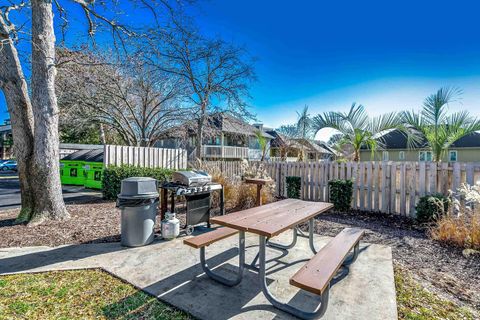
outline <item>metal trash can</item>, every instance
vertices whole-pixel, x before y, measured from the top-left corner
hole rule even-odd
[[[154,238],[154,229],[158,206],[159,196],[157,182],[155,179],[146,177],[133,177],[122,180],[121,185],[121,192],[117,198],[117,207],[121,209],[121,244],[125,246],[134,247],[146,245],[152,242]]]

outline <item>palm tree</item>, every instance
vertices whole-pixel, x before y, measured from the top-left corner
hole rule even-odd
[[[312,126],[312,119],[308,111],[308,107],[306,104],[300,113],[297,110],[297,122],[292,125],[284,125],[280,127],[277,131],[294,140],[298,142],[301,146],[300,152],[298,156],[298,161],[303,161],[305,157],[305,145],[307,141],[313,140],[315,135]]]
[[[256,138],[258,142],[261,152],[262,156],[260,161],[264,161],[266,155],[268,143],[267,138],[264,136],[262,131],[260,130],[256,130],[255,133]]]
[[[402,112],[403,121],[414,130],[431,148],[434,161],[439,162],[453,143],[461,138],[474,132],[480,130],[480,120],[473,117],[465,110],[447,115],[448,104],[460,96],[461,92],[458,88],[441,88],[436,92],[425,99],[421,112],[409,111]]]
[[[383,140],[382,136],[394,129],[399,129],[407,134],[406,128],[402,124],[401,119],[396,112],[389,113],[376,117],[370,118],[366,112],[364,106],[353,103],[348,113],[334,111],[322,113],[312,118],[312,125],[315,135],[320,130],[324,128],[329,128],[337,130],[339,135],[337,142],[338,146],[342,147],[347,145],[351,147],[353,151],[353,160],[357,162],[360,160],[360,151],[362,147],[368,147],[372,152],[372,156],[377,148],[383,147]]]

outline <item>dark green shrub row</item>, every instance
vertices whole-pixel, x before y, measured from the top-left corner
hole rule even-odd
[[[104,170],[103,177],[103,198],[110,200],[115,200],[120,192],[121,186],[121,181],[126,178],[133,177],[149,177],[157,179],[161,183],[165,181],[170,178],[174,170],[161,168],[153,168],[139,167],[127,165],[118,166],[110,166]]]
[[[416,207],[416,212],[418,222],[429,222],[437,220],[440,217],[448,212],[450,204],[450,199],[442,194],[430,194],[432,195],[427,195],[420,198],[418,203]]]
[[[334,205],[334,209],[338,211],[347,211],[350,209],[351,205],[353,190],[353,184],[352,180],[330,180],[329,183],[330,196],[330,200]]]
[[[287,197],[290,198],[294,198],[299,199],[300,197],[301,183],[301,177],[293,176],[288,176],[286,177]]]

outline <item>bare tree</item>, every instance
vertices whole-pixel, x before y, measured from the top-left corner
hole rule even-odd
[[[63,202],[59,175],[59,162],[58,109],[55,88],[55,41],[53,5],[57,6],[58,15],[63,32],[68,22],[66,11],[61,5],[62,0],[6,0],[0,6],[0,88],[4,93],[11,118],[14,148],[18,163],[22,202],[22,208],[18,220],[39,223],[46,219],[64,219],[70,217]],[[107,1],[96,4],[95,0],[74,0],[70,1],[79,6],[85,14],[89,35],[93,36],[100,23],[109,26],[116,41],[122,41],[121,34],[130,34],[132,33],[114,18],[116,3]],[[30,34],[31,50],[31,97],[29,93],[28,86],[17,48],[19,29],[23,26],[28,26],[32,30],[20,30],[25,34]],[[169,10],[173,10],[166,0],[152,1],[131,1],[137,5],[154,12],[157,5],[167,6]],[[15,17],[20,17],[29,23],[15,25],[11,20],[11,11],[20,11]]]
[[[151,51],[149,58],[151,62],[157,69],[177,76],[183,79],[188,86],[189,92],[186,99],[195,107],[192,116],[197,121],[196,148],[196,156],[201,159],[201,148],[204,137],[205,124],[211,111],[227,111],[241,118],[251,117],[245,99],[249,97],[249,83],[256,79],[252,64],[243,48],[232,45],[220,39],[206,39],[190,28],[186,28],[175,20],[175,26],[167,31],[152,30],[149,34]]]
[[[179,100],[179,95],[182,91],[181,79],[153,69],[139,58],[125,58],[118,61],[110,61],[105,57],[91,53],[62,50],[58,62],[60,66],[58,75],[57,90],[62,111],[65,111],[65,115],[83,118],[84,124],[96,123],[116,132],[121,138],[125,144],[140,146],[153,146],[158,140],[161,133],[177,123],[177,120],[183,116],[184,111]],[[77,114],[80,109],[82,114]]]

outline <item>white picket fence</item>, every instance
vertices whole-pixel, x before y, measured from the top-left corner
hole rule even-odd
[[[143,167],[157,167],[173,169],[185,169],[187,166],[187,153],[185,149],[169,149],[165,148],[143,147],[124,146],[114,145],[104,145],[104,166],[114,165],[118,166],[123,165],[133,165]]]
[[[271,162],[264,165],[268,173],[275,181],[278,194],[286,197],[286,191],[285,176],[301,176],[301,196],[303,200],[318,201],[329,201],[328,181],[335,179],[352,179],[354,183],[354,193],[352,201],[352,208],[360,210],[372,211],[409,216],[415,216],[415,205],[420,197],[427,194],[438,193],[447,194],[449,190],[455,190],[463,183],[474,184],[480,180],[480,163],[462,163],[458,162],[450,163],[420,162],[350,162],[346,163],[330,162]],[[228,175],[230,171],[240,176],[240,162],[230,162],[224,171]],[[251,162],[252,165],[258,165],[258,162]]]

